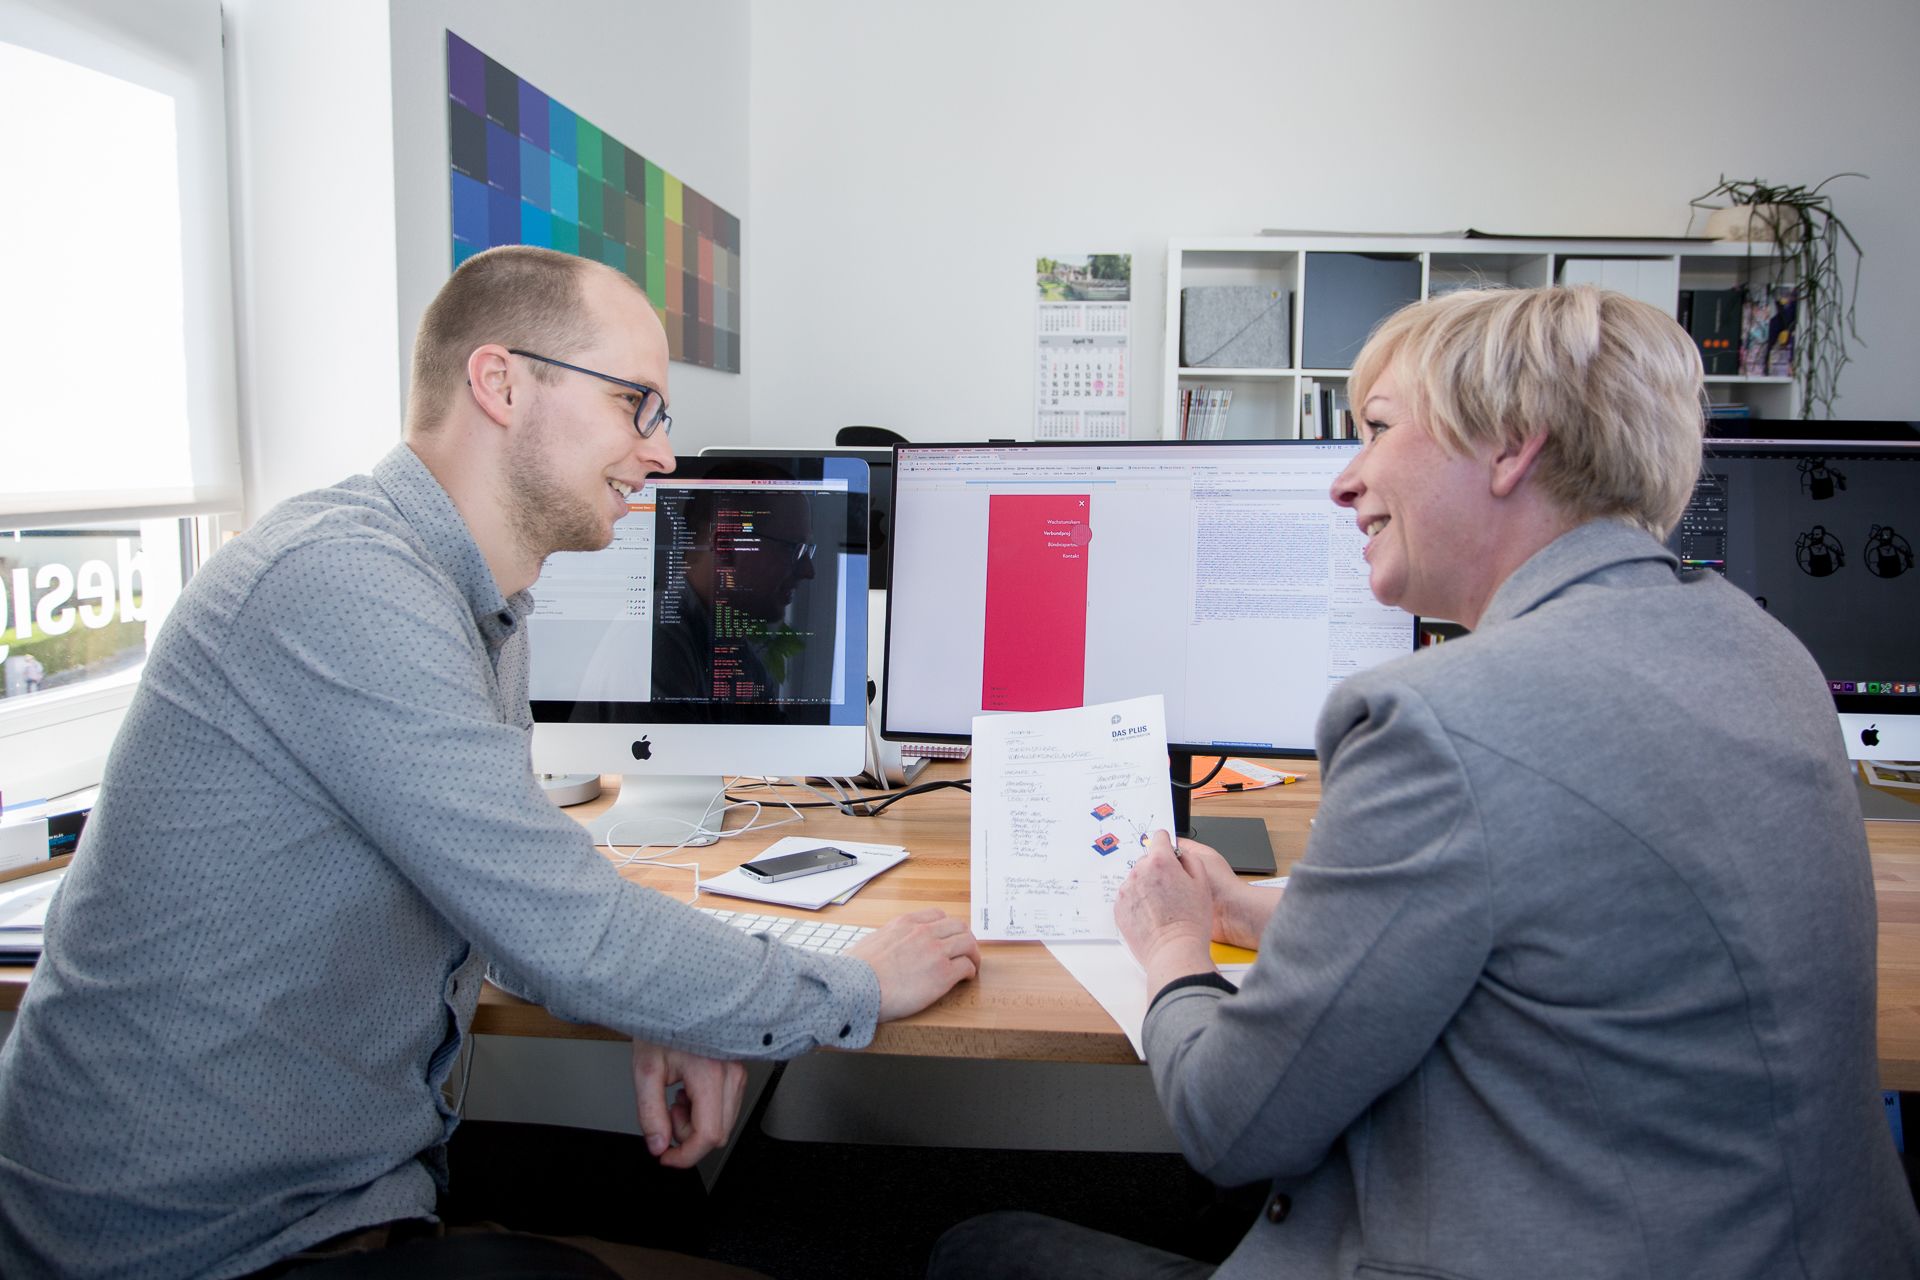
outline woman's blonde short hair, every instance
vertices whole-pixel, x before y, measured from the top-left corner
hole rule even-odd
[[[1615,292],[1584,286],[1460,291],[1413,303],[1383,320],[1356,360],[1350,376],[1350,401],[1360,413],[1373,382],[1391,368],[1415,421],[1426,426],[1445,449],[1458,453],[1489,445],[1516,446],[1539,432],[1547,437],[1531,475],[1563,510],[1577,519],[1624,518],[1664,538],[1684,512],[1699,472],[1706,403],[1701,360],[1690,337],[1661,309]]]

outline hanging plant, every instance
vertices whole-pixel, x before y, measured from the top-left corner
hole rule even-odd
[[[1779,247],[1775,263],[1788,267],[1790,278],[1768,280],[1769,288],[1790,284],[1798,291],[1793,374],[1800,387],[1800,409],[1802,418],[1832,418],[1840,373],[1849,361],[1848,341],[1862,342],[1854,319],[1863,253],[1856,239],[1836,213],[1824,188],[1839,177],[1867,177],[1857,173],[1840,173],[1811,186],[1771,184],[1761,179],[1720,179],[1716,186],[1689,202],[1693,208],[1714,210],[1707,222],[1707,234],[1723,240],[1772,241]],[[1853,254],[1851,289],[1847,286],[1841,263],[1843,241]],[[1724,207],[1710,202],[1722,199],[1729,203]]]

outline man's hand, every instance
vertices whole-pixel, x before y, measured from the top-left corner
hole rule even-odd
[[[910,1015],[930,1005],[959,982],[977,975],[981,959],[977,940],[962,921],[932,908],[897,917],[846,952],[870,964],[879,979],[881,998],[878,1020],[885,1021]]]
[[[1145,855],[1137,862],[1115,898],[1115,919],[1126,945],[1147,972],[1149,991],[1156,991],[1178,977],[1214,971],[1209,946],[1214,922],[1214,906],[1208,871],[1176,858],[1170,836],[1164,831],[1154,832]]]
[[[633,1074],[639,1126],[650,1151],[667,1167],[688,1168],[725,1143],[733,1127],[743,1099],[746,1071],[738,1061],[718,1061],[637,1040],[633,1040]],[[680,1094],[669,1104],[667,1093],[676,1082],[682,1086]]]

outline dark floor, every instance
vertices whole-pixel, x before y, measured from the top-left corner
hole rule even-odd
[[[933,1243],[945,1229],[976,1214],[1013,1207],[1041,1212],[1216,1262],[1239,1240],[1259,1207],[1261,1190],[1225,1197],[1190,1171],[1179,1155],[937,1149],[780,1142],[753,1130],[736,1150],[711,1199],[709,1255],[787,1280],[922,1277]]]
[[[468,1122],[454,1136],[451,1216],[488,1218],[525,1230],[557,1235],[593,1235],[705,1255],[786,1280],[889,1280],[922,1276],[933,1243],[946,1228],[977,1214],[1011,1207],[1041,1212],[1199,1258],[1219,1261],[1237,1242],[1261,1207],[1263,1186],[1222,1193],[1194,1174],[1177,1155],[954,1149],[784,1142],[765,1136],[755,1115],[710,1195],[695,1173],[661,1171],[636,1137],[581,1130]],[[1905,1136],[1920,1134],[1920,1094],[1901,1095]],[[1920,1203],[1920,1142],[1908,1142],[1904,1162]]]
[[[975,1214],[1013,1208],[1042,1212],[1193,1256],[1219,1260],[1241,1236],[1262,1202],[1259,1186],[1231,1194],[1218,1192],[1175,1155],[983,1150],[784,1142],[764,1136],[754,1116],[711,1194],[703,1194],[696,1174],[661,1173],[635,1137],[579,1130],[468,1122],[457,1131],[451,1153],[453,1193],[446,1210],[452,1219],[482,1218],[549,1235],[593,1235],[691,1252],[758,1270],[779,1280],[921,1277],[934,1242],[945,1229]]]

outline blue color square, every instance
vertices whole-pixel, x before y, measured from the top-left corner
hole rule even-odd
[[[516,195],[489,186],[487,190],[488,210],[488,246],[518,243],[520,228],[519,201]]]
[[[453,232],[456,239],[465,241],[481,248],[488,247],[488,188],[457,171],[451,174],[452,196]]]
[[[490,187],[517,198],[520,194],[519,165],[519,144],[516,136],[492,121],[486,123],[488,160],[487,158],[487,182]]]
[[[520,243],[541,247],[552,248],[554,219],[548,210],[522,199],[519,206],[520,220]]]
[[[557,101],[552,101],[550,106],[548,150],[571,166],[577,163],[577,123],[575,113]]]
[[[555,217],[552,223],[552,242],[550,247],[558,251],[575,254],[579,253],[579,227],[577,222]]]
[[[545,150],[549,139],[549,100],[546,94],[522,79],[518,84],[519,102],[519,136]]]
[[[449,102],[449,147],[452,168],[484,184],[487,179],[487,144],[486,121],[456,103]]]
[[[624,273],[626,269],[627,251],[626,246],[621,242],[608,237],[603,239],[601,260],[607,265]]]
[[[555,216],[578,224],[579,219],[578,188],[578,171],[573,165],[558,154],[549,156],[549,174],[550,208]]]
[[[550,208],[549,158],[544,149],[535,147],[523,139],[519,143],[519,196],[545,210]]]
[[[453,267],[457,269],[467,259],[482,251],[484,246],[476,245],[456,238],[453,243],[454,250]]]
[[[484,57],[477,49],[448,30],[448,80],[450,97],[474,113],[483,115],[485,110],[484,85]]]

